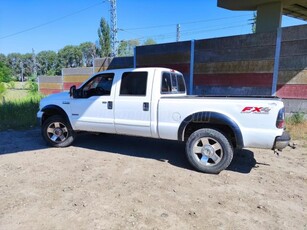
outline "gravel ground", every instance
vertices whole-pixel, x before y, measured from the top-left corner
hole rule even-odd
[[[235,158],[229,168],[218,175],[210,175],[197,172],[190,167],[185,157],[184,144],[175,142],[141,138],[103,134],[98,136],[89,134],[80,135],[70,148],[48,148],[42,139],[38,129],[24,131],[14,131],[0,132],[0,229],[151,229],[303,229],[307,230],[307,142],[297,141],[297,149],[285,149],[278,158],[272,151],[256,149],[241,150],[236,152]]]

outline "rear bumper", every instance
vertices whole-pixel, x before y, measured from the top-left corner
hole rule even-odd
[[[276,149],[281,150],[288,146],[291,139],[291,138],[288,132],[284,131],[282,135],[283,136],[280,136],[276,137],[274,144],[273,149]]]

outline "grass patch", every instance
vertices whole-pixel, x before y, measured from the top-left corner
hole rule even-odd
[[[39,103],[42,97],[37,91],[33,92],[28,88],[27,82],[13,82],[11,83],[7,83],[6,90],[4,94],[0,95],[0,131],[4,131],[10,129],[26,129],[34,127],[37,125],[36,115],[39,109]]]
[[[27,82],[14,82],[14,87],[12,88],[19,89],[26,89],[26,86]]]
[[[306,120],[300,123],[292,123],[287,122],[286,127],[290,134],[292,139],[295,140],[302,140],[307,141],[307,122]]]
[[[286,126],[293,140],[302,140],[307,141],[307,121],[305,118],[305,113],[299,112],[297,112],[286,118]]]
[[[34,95],[32,96],[27,96],[21,99],[17,99],[4,102],[6,103],[0,103],[0,131],[11,129],[25,129],[34,127],[37,123],[36,114],[39,108],[39,103],[42,97],[39,95]]]
[[[28,94],[28,90],[16,89],[8,89],[5,94],[4,97],[6,102],[14,101],[18,100],[22,100],[27,98],[29,93]]]
[[[286,118],[286,120],[287,124],[296,125],[300,124],[305,122],[305,117],[304,119],[305,114],[302,112],[297,112],[291,115],[291,116]]]

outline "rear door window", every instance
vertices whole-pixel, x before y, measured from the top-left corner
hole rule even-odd
[[[120,91],[120,96],[146,96],[147,83],[148,73],[146,72],[125,72],[122,76]]]

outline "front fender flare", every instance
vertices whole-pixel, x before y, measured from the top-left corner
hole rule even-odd
[[[41,110],[43,113],[42,121],[41,122],[43,123],[45,119],[43,118],[45,117],[44,114],[50,114],[54,115],[55,114],[63,116],[63,118],[65,118],[70,123],[69,118],[67,114],[60,106],[54,105],[48,105],[44,107]]]

